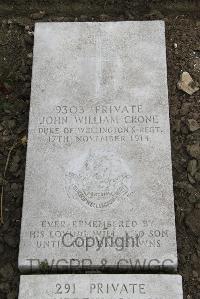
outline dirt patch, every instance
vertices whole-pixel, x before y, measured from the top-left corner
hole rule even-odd
[[[179,273],[184,277],[184,298],[191,299],[200,299],[200,225],[199,221],[200,213],[200,114],[199,91],[190,96],[177,89],[176,85],[183,70],[189,72],[193,79],[200,83],[200,27],[199,10],[195,2],[165,1],[165,5],[160,5],[161,1],[144,1],[142,5],[141,1],[74,1],[67,4],[62,1],[57,1],[56,7],[54,1],[6,1],[0,1],[0,150],[0,182],[1,192],[3,186],[3,203],[4,223],[0,229],[0,298],[17,299],[19,275],[17,268],[18,249],[25,166],[26,144],[30,95],[33,37],[33,26],[35,21],[100,21],[146,19],[162,19],[166,21],[167,58],[172,149],[173,172],[176,215],[178,251],[179,257]]]

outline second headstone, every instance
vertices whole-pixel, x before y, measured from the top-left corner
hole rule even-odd
[[[143,299],[183,299],[182,284],[182,278],[178,275],[112,275],[97,275],[92,274],[90,275],[85,274],[79,275],[64,275],[31,275],[21,276],[20,283],[19,299],[61,299],[65,298],[70,299],[109,299],[113,298],[118,299],[128,299],[132,298]]]

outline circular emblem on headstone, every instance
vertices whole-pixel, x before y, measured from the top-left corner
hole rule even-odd
[[[71,161],[71,169],[66,175],[66,190],[69,196],[74,198],[74,200],[78,200],[88,207],[99,209],[104,209],[126,198],[130,194],[131,188],[131,173],[126,164],[121,158],[114,153],[105,151],[98,151],[92,152],[92,151],[87,154],[85,154],[74,161]]]

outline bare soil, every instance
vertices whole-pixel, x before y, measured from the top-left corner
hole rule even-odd
[[[173,170],[179,264],[178,272],[184,277],[184,299],[200,299],[200,128],[200,95],[199,91],[190,96],[176,88],[182,70],[190,73],[194,80],[200,83],[200,10],[199,1],[145,1],[111,0],[55,1],[51,0],[37,1],[32,0],[0,1],[0,191],[3,201],[3,209],[4,223],[0,228],[0,299],[12,299],[17,298],[18,290],[19,273],[17,267],[18,250],[25,169],[26,145],[30,96],[33,38],[34,23],[40,21],[91,21],[146,20],[161,19],[166,21],[166,33],[168,76],[170,112]]]

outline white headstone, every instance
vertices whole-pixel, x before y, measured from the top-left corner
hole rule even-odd
[[[165,33],[164,23],[160,21],[144,22],[76,23],[36,23],[28,144],[19,266],[22,271],[37,270],[44,264],[48,264],[53,270],[75,267],[81,268],[86,266],[96,268],[107,267],[128,268],[136,270],[161,269],[176,269],[177,263],[171,159],[166,62]]]
[[[71,275],[33,275],[21,276],[19,299],[51,299],[49,298],[62,299],[64,298],[69,299],[113,299],[121,299],[119,298],[128,299],[132,298],[141,299],[183,299],[182,286],[182,277],[178,275],[112,275],[114,274],[106,275],[107,274],[101,275],[95,274],[87,275]]]

